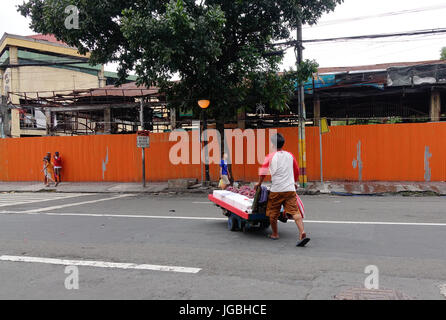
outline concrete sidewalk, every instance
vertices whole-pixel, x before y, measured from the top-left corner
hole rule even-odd
[[[358,195],[408,195],[415,196],[419,195],[430,196],[446,196],[446,182],[366,182],[362,183],[356,182],[327,182],[323,184],[314,182],[310,182],[306,189],[299,189],[298,193],[310,195],[324,194],[343,195],[347,196]],[[206,188],[196,185],[188,189],[169,189],[168,182],[152,183],[147,183],[146,188],[143,188],[141,183],[129,183],[95,182],[78,183],[68,182],[62,183],[56,188],[52,187],[48,188],[44,186],[42,182],[0,182],[0,192],[46,192],[44,191],[67,193],[149,193],[153,194],[174,192],[185,193],[210,193],[215,187]]]
[[[306,189],[300,189],[298,193],[311,194],[317,194],[321,193],[337,195],[389,195],[434,196],[446,196],[446,182],[327,182],[323,184],[319,182],[310,182]]]
[[[62,182],[56,189],[54,186],[50,187],[46,187],[42,182],[0,182],[0,192],[45,192],[78,193],[155,193],[168,192],[168,183],[148,183],[145,189],[142,187],[142,183],[121,183],[99,182],[84,182],[86,183]]]

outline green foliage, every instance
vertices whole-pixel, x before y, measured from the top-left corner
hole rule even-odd
[[[131,70],[136,72],[140,84],[160,86],[168,95],[168,99],[172,106],[185,110],[193,110],[198,113],[197,100],[204,98],[211,100],[210,115],[218,119],[231,119],[240,107],[251,108],[261,101],[278,110],[284,110],[295,89],[295,79],[301,82],[309,78],[317,67],[314,61],[306,61],[295,71],[285,72],[283,76],[277,75],[283,56],[271,54],[271,44],[278,41],[291,39],[291,32],[300,20],[304,24],[315,24],[323,14],[334,10],[344,0],[199,0],[150,0],[27,0],[18,8],[22,15],[32,18],[31,27],[34,31],[45,34],[52,33],[59,39],[78,48],[81,53],[91,52],[91,64],[114,62],[119,64],[118,71],[122,82]],[[67,15],[64,11],[69,4],[79,7],[79,30],[70,30],[63,27]],[[177,76],[182,80],[171,84],[171,76]]]
[[[441,51],[441,55],[440,59],[442,60],[446,60],[446,47],[443,47]]]
[[[314,60],[304,60],[300,65],[296,73],[296,77],[295,78],[299,84],[302,84],[309,79],[313,77],[314,74],[318,72],[318,70],[319,64]]]

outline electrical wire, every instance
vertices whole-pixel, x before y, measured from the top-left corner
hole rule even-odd
[[[337,37],[331,38],[311,39],[301,40],[303,41],[293,40],[269,44],[265,45],[268,47],[284,46],[288,49],[298,45],[300,43],[311,43],[334,42],[345,42],[350,41],[375,39],[396,37],[415,36],[441,34],[446,34],[446,28],[437,28],[433,29],[428,29],[411,31],[395,33],[379,34],[363,35],[357,36]]]
[[[308,29],[312,28],[329,26],[333,25],[346,23],[365,20],[372,19],[388,17],[393,17],[398,15],[411,14],[435,10],[446,9],[446,4],[431,6],[418,8],[399,11],[387,12],[379,14],[364,16],[350,18],[334,20],[330,20],[325,22],[321,22],[314,26],[307,26],[303,29]]]

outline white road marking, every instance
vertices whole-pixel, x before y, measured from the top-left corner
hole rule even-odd
[[[155,219],[180,220],[192,220],[215,221],[227,221],[227,218],[205,217],[198,217],[176,216],[164,216],[142,215],[137,215],[101,214],[77,213],[54,213],[44,212],[43,213],[41,209],[40,212],[29,212],[25,211],[21,212],[6,211],[0,212],[0,214],[23,214],[57,216],[64,216],[87,217],[100,217],[123,218]],[[418,223],[396,222],[372,222],[350,221],[319,221],[305,220],[304,222],[308,224],[332,224],[363,225],[385,225],[408,226],[417,226],[440,227],[446,227],[446,223]],[[111,199],[105,199],[110,201]],[[293,223],[291,220],[289,223]]]
[[[81,217],[85,216],[90,217],[101,217],[124,218],[133,218],[156,219],[163,219],[184,220],[196,220],[219,221],[225,221],[228,219],[226,218],[202,217],[192,217],[170,216],[159,216],[137,215],[129,215],[107,214],[92,214],[72,213],[37,213],[41,215],[58,216],[74,216]],[[22,212],[15,212],[18,213],[24,213]]]
[[[419,223],[397,222],[371,222],[351,221],[304,221],[305,223],[322,224],[347,224],[368,225],[390,225],[409,226],[446,226],[446,223]]]
[[[0,195],[0,207],[5,207],[25,204],[29,204],[48,201],[61,200],[78,197],[85,196],[94,195],[96,194],[71,194],[67,195],[57,194],[47,194],[40,196],[33,194],[10,194],[6,195]]]
[[[95,203],[113,200],[134,196],[135,195],[129,194],[127,195],[121,195],[113,197],[101,199],[87,201],[74,203],[55,206],[28,210],[20,212],[20,213],[33,214],[42,212],[47,211],[51,211],[69,207]]]
[[[11,262],[18,262],[37,263],[58,265],[73,266],[81,266],[101,268],[129,269],[140,270],[147,270],[168,272],[189,273],[195,274],[202,270],[201,268],[194,268],[174,266],[168,266],[145,264],[123,263],[119,263],[100,261],[67,260],[63,259],[42,258],[38,257],[12,256],[4,255],[0,257],[0,261]]]

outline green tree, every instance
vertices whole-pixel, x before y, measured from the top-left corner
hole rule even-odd
[[[443,47],[441,50],[441,55],[440,59],[442,60],[446,60],[446,47]]]
[[[299,22],[312,25],[325,13],[333,11],[343,0],[176,0],[167,1],[152,0],[28,0],[18,7],[22,15],[31,18],[31,27],[35,32],[55,34],[58,39],[78,48],[81,53],[91,52],[91,64],[117,62],[121,81],[132,71],[136,72],[139,84],[160,86],[167,94],[169,103],[174,107],[184,110],[193,110],[198,115],[197,99],[205,98],[211,100],[209,116],[215,118],[220,129],[226,119],[233,119],[238,109],[242,107],[251,110],[260,101],[274,109],[283,110],[294,91],[295,80],[308,78],[317,66],[314,62],[305,61],[296,72],[288,71],[282,76],[276,75],[284,56],[279,52],[287,47],[276,48],[272,43],[291,39],[291,32]],[[79,29],[68,29],[63,26],[66,18],[65,7],[75,5],[79,10]],[[182,81],[174,82],[170,81],[175,74]]]

